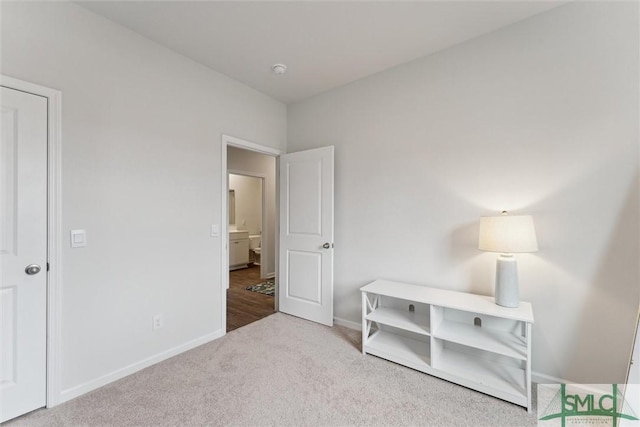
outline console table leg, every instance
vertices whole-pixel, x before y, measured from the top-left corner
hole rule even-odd
[[[532,394],[531,371],[531,340],[532,327],[531,323],[526,322],[526,336],[527,348],[526,371],[526,377],[525,381],[527,400],[527,412],[530,413],[532,412]]]
[[[367,313],[368,298],[365,292],[361,292],[362,300],[362,354],[365,354],[365,345],[368,337],[366,336],[368,335],[367,330],[368,330],[366,317]]]

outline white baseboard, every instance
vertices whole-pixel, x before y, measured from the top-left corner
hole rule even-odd
[[[275,278],[276,274],[275,272],[270,272],[272,273],[268,273],[266,277],[266,278],[271,279],[271,278]]]
[[[226,334],[222,329],[217,331],[195,339],[142,360],[124,367],[102,376],[84,383],[62,391],[60,395],[60,399],[58,403],[62,403],[77,397],[115,381],[174,356],[219,338]]]
[[[342,318],[334,317],[334,324],[352,329],[361,331],[362,327],[361,323],[357,322],[350,321]]]
[[[562,379],[555,377],[535,372],[532,372],[532,382],[539,384],[567,384],[572,386],[572,390],[584,393],[592,393],[600,395],[611,392],[610,385],[608,384],[582,384],[574,381]]]
[[[544,374],[534,371],[532,371],[531,374],[532,382],[539,384],[560,384],[564,383],[566,384],[573,383],[572,381],[552,376]]]

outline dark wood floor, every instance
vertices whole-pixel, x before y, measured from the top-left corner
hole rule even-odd
[[[260,266],[250,266],[249,268],[231,271],[229,274],[229,288],[227,291],[227,332],[261,319],[275,313],[274,306],[275,302],[274,297],[246,290],[246,286],[257,284],[263,282],[260,276]]]

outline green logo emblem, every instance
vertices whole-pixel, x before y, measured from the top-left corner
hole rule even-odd
[[[576,425],[577,424],[592,424],[594,417],[604,417],[609,418],[612,426],[617,427],[622,419],[634,421],[639,420],[635,413],[622,394],[618,385],[614,384],[611,385],[612,389],[611,393],[568,393],[566,384],[561,384],[559,389],[553,397],[539,419],[541,421],[559,419],[562,427],[566,427],[566,422],[568,418],[572,418]],[[580,417],[580,420],[574,417]]]

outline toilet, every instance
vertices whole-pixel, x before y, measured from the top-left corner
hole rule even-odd
[[[261,251],[261,235],[250,235],[249,238],[250,262],[252,262],[256,265],[260,265]]]

